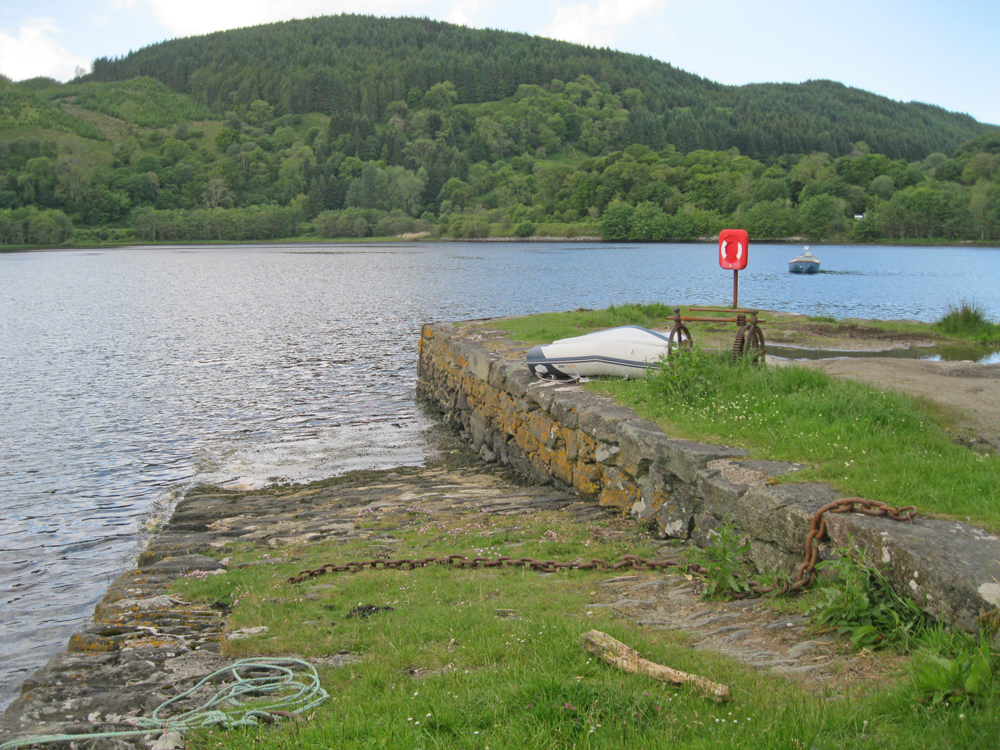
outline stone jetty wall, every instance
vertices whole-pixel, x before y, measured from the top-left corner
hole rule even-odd
[[[507,464],[537,483],[550,484],[630,515],[662,536],[708,544],[710,532],[722,522],[734,524],[750,537],[750,554],[755,564],[763,571],[793,571],[802,560],[804,540],[815,511],[840,495],[830,487],[815,483],[772,483],[773,478],[795,472],[800,466],[755,459],[745,450],[672,438],[652,422],[638,418],[633,411],[576,384],[538,380],[524,364],[525,348],[474,322],[423,325],[419,347],[418,394],[435,406],[487,461]],[[851,513],[827,516],[828,539],[821,554],[829,556],[831,548],[856,545],[866,549],[871,560],[883,565],[894,587],[915,599],[930,616],[975,632],[978,618],[1000,608],[1000,538],[966,524],[919,518],[913,525]]]

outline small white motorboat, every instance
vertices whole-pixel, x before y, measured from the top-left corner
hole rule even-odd
[[[649,368],[656,368],[661,358],[667,356],[670,347],[667,335],[637,326],[622,326],[576,337],[557,340],[550,344],[534,346],[526,355],[528,369],[542,379],[573,379],[596,376],[644,377]]]
[[[814,274],[819,272],[821,261],[810,253],[807,246],[804,253],[794,258],[789,261],[789,272],[803,274]]]

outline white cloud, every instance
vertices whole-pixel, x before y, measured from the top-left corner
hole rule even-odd
[[[269,20],[267,13],[268,0],[243,0],[239,2],[221,2],[209,0],[147,0],[156,20],[173,35],[179,37],[198,35],[215,31],[259,24]]]
[[[454,24],[472,27],[477,25],[474,19],[478,12],[480,7],[480,0],[458,0],[452,7],[450,11],[444,20]]]
[[[552,23],[540,32],[542,36],[599,47],[610,46],[617,37],[619,31],[645,17],[660,13],[665,10],[669,0],[598,0],[594,3],[585,3],[569,6],[557,6]]]
[[[16,81],[39,76],[49,77],[64,81],[73,78],[76,66],[89,70],[90,61],[66,50],[53,36],[60,34],[61,30],[49,19],[31,19],[25,21],[20,27],[16,36],[0,31],[0,72]]]

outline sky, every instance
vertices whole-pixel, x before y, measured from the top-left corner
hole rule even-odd
[[[727,85],[828,79],[904,102],[919,101],[970,115],[982,122],[1000,124],[1000,2],[994,0],[584,0],[290,0],[0,0],[0,72],[15,81],[42,75],[65,81],[99,57],[116,57],[162,40],[284,20],[342,13],[425,17],[472,27],[509,30],[650,56],[692,73]]]

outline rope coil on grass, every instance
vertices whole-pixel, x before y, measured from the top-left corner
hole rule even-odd
[[[182,732],[200,727],[218,726],[228,729],[274,722],[281,719],[293,719],[325,702],[330,695],[321,687],[316,669],[308,662],[293,658],[247,658],[207,675],[192,687],[160,704],[149,717],[137,717],[129,723],[130,729],[91,733],[42,735],[11,740],[0,744],[0,750],[11,750],[49,743],[133,737],[160,732]],[[176,703],[192,695],[208,683],[232,679],[200,706],[170,718],[163,718],[160,714]],[[268,703],[239,708],[246,701],[282,692]],[[236,707],[232,710],[223,710],[225,706]]]

